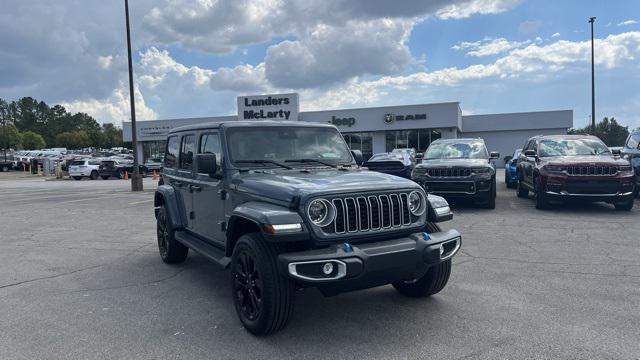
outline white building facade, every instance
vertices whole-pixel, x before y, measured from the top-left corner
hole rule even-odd
[[[164,152],[166,134],[172,128],[187,125],[217,121],[234,121],[241,119],[297,120],[306,122],[329,123],[333,124],[341,131],[350,148],[361,150],[366,158],[376,153],[388,152],[396,148],[414,148],[419,152],[425,151],[431,142],[440,138],[454,138],[471,137],[484,139],[489,151],[498,151],[502,155],[498,165],[503,165],[502,158],[513,153],[514,149],[521,148],[528,138],[535,135],[564,134],[573,126],[573,110],[566,110],[476,115],[463,115],[458,102],[361,108],[305,112],[299,112],[298,94],[277,94],[246,97],[238,97],[239,114],[235,116],[228,116],[172,119],[144,121],[137,121],[138,152],[144,160],[154,157],[161,157]],[[123,125],[123,137],[125,141],[131,141],[131,123],[126,121]]]

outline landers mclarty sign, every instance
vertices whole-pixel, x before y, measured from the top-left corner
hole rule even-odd
[[[239,120],[298,120],[299,107],[298,94],[278,94],[274,95],[244,96],[238,97],[238,116]]]

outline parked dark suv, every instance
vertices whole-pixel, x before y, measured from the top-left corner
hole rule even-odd
[[[231,271],[232,298],[241,323],[253,334],[267,334],[283,328],[292,314],[295,289],[314,285],[325,295],[389,284],[405,295],[415,297],[429,296],[443,290],[451,271],[451,259],[461,246],[461,235],[455,230],[441,231],[436,223],[453,218],[444,198],[429,196],[414,182],[391,175],[368,171],[357,166],[363,155],[357,151],[350,152],[340,133],[333,125],[265,121],[257,122],[233,121],[183,127],[171,130],[168,135],[163,174],[164,185],[159,186],[154,200],[159,251],[164,263],[184,262],[190,248]]]
[[[125,172],[129,174],[133,174],[134,167],[132,162],[122,162],[115,160],[102,160],[97,172],[102,179],[106,180],[113,176],[119,179],[123,179],[125,175]],[[148,172],[147,166],[139,164],[139,172],[143,177],[147,177]]]
[[[439,139],[433,142],[425,152],[421,163],[414,168],[412,175],[413,180],[424,187],[427,192],[448,197],[462,197],[471,199],[482,204],[491,209],[495,208],[496,186],[496,180],[495,159],[499,158],[499,153],[495,152],[488,153],[483,139],[460,139]]]
[[[634,203],[634,174],[628,160],[620,159],[619,154],[613,154],[601,140],[595,136],[575,135],[554,135],[550,136],[537,136],[528,140],[521,154],[518,163],[519,180],[517,187],[517,193],[519,197],[527,197],[530,191],[534,192],[537,209],[543,209],[547,207],[550,200],[565,200],[602,201],[614,204],[616,209],[623,210],[631,210]]]
[[[635,194],[636,196],[640,195],[640,129],[637,129],[631,133],[625,143],[625,145],[622,149],[622,154],[623,158],[629,161],[634,170],[635,174]]]

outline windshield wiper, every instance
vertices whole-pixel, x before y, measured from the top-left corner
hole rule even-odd
[[[308,158],[304,158],[302,159],[289,159],[284,161],[285,163],[290,162],[309,163],[316,163],[324,165],[335,168],[336,166],[330,163],[320,160]]]
[[[244,163],[263,164],[273,164],[286,169],[292,169],[292,167],[286,165],[278,162],[277,161],[260,159],[255,159],[253,160],[236,160],[235,163]]]

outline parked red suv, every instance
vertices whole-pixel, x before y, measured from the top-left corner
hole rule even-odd
[[[602,201],[614,204],[617,210],[631,210],[634,203],[634,173],[629,162],[621,158],[618,152],[612,153],[600,139],[594,136],[574,135],[554,135],[550,136],[537,136],[528,140],[523,149],[518,162],[519,178],[517,188],[518,197],[527,197],[530,190],[535,194],[536,208],[543,209],[547,207],[550,200],[561,200],[576,199],[586,201]]]

